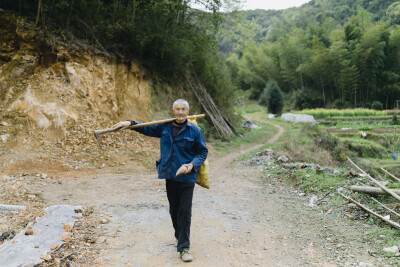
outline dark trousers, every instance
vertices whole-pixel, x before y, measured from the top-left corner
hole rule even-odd
[[[195,183],[179,182],[170,179],[166,179],[166,185],[167,195],[169,203],[169,210],[175,232],[175,236],[178,241],[177,250],[179,252],[190,248],[190,228],[191,222],[192,200]]]

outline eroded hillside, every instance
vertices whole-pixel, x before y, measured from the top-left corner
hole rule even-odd
[[[37,158],[47,158],[56,160],[65,159],[71,163],[67,166],[77,169],[83,166],[92,166],[97,167],[105,161],[119,156],[123,150],[130,150],[137,154],[136,160],[146,153],[157,153],[157,141],[130,132],[102,135],[101,140],[107,148],[107,154],[100,157],[96,141],[93,136],[93,130],[108,127],[118,121],[133,118],[145,121],[151,119],[153,113],[151,108],[152,90],[149,80],[134,61],[121,63],[104,53],[79,43],[67,44],[53,38],[45,37],[43,33],[15,14],[0,10],[0,64],[0,160],[1,172],[19,171],[11,166],[21,162],[30,161],[30,165],[35,165],[31,160]]]

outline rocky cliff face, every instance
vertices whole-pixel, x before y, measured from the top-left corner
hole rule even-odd
[[[67,44],[44,37],[43,33],[12,13],[0,10],[0,157],[9,159],[11,154],[17,157],[24,157],[27,150],[32,154],[45,152],[50,155],[72,155],[83,158],[85,153],[95,153],[98,148],[93,136],[93,130],[110,126],[120,120],[133,118],[145,121],[150,118],[151,87],[147,78],[134,62],[122,63],[86,46],[77,44]],[[102,138],[104,143],[117,149],[123,143],[142,149],[153,146],[150,141],[130,132],[126,133],[111,134]]]

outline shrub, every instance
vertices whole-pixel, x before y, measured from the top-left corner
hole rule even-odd
[[[325,134],[316,139],[315,140],[316,145],[330,152],[334,159],[342,162],[347,160],[347,156],[352,157],[354,156],[354,153],[345,146],[340,140],[340,139],[333,135],[328,133],[325,133]]]
[[[351,106],[351,104],[349,102],[340,100],[341,99],[338,99],[334,101],[332,106],[337,109],[339,109],[350,108]]]
[[[305,109],[309,109],[323,106],[323,101],[317,94],[313,93],[311,89],[306,88],[302,88],[302,89],[295,92],[294,98],[295,104],[295,108],[300,110]]]
[[[339,142],[338,138],[337,138],[330,134],[325,134],[319,138],[315,139],[316,144],[324,149],[325,149],[329,151],[333,151],[336,146],[337,146]]]
[[[259,99],[260,104],[268,107],[268,112],[275,114],[279,113],[282,111],[283,105],[283,99],[281,90],[278,85],[275,81],[271,80],[267,84],[264,90]]]
[[[371,105],[371,108],[375,110],[383,110],[383,104],[379,101],[373,101]]]
[[[392,121],[392,125],[400,125],[400,121],[399,123],[398,119],[396,115],[393,115]]]

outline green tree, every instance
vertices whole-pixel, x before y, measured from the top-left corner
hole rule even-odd
[[[343,103],[345,100],[345,87],[342,87],[343,83],[341,78],[343,65],[344,60],[351,58],[348,50],[344,41],[337,41],[332,43],[331,47],[329,49],[329,54],[331,65],[330,64],[331,75],[334,85],[336,89],[335,94],[335,100],[338,96]],[[349,66],[346,64],[345,62],[345,66]]]
[[[260,104],[268,107],[268,112],[275,114],[277,114],[281,112],[283,107],[283,100],[282,93],[278,85],[275,81],[271,80],[266,84],[266,86],[263,92],[260,97],[259,102]]]
[[[251,95],[250,97],[253,99],[258,99],[264,88],[268,80],[276,74],[277,70],[276,64],[273,60],[268,54],[264,46],[256,46],[254,45],[247,48],[244,53],[240,61],[238,74],[239,78],[242,83],[250,85]]]
[[[388,8],[386,14],[388,18],[390,23],[393,24],[400,24],[400,2],[399,1],[392,3]]]
[[[329,84],[332,77],[330,68],[331,64],[329,55],[329,51],[315,34],[311,42],[312,48],[308,49],[310,55],[310,59],[298,67],[298,71],[303,73],[309,77],[312,80],[313,84],[319,86],[320,90],[324,104],[326,104],[326,88]],[[331,93],[332,100],[333,102],[333,90]]]
[[[307,43],[305,33],[303,30],[296,28],[291,35],[284,36],[280,38],[278,42],[279,46],[278,50],[279,64],[282,78],[286,83],[287,85],[284,91],[295,90],[295,89],[304,87],[304,82],[303,73],[297,71],[298,67],[306,60],[305,47]]]
[[[243,50],[236,51],[238,63],[236,69],[233,73],[233,77],[239,77],[236,85],[240,88],[247,89],[251,88],[253,98],[257,98],[257,93],[261,93],[265,82],[274,79],[286,95],[295,99],[306,106],[305,101],[310,101],[310,106],[314,107],[335,104],[340,107],[340,103],[350,106],[369,106],[372,100],[378,100],[387,108],[393,107],[393,99],[400,99],[400,29],[394,22],[398,5],[389,0],[343,0],[339,1],[315,0],[309,2],[301,7],[285,10],[272,16],[264,16],[262,12],[240,12],[248,21],[257,23],[263,27],[257,29],[253,27],[247,33],[246,38],[251,39],[251,45],[241,45]],[[383,21],[394,15],[391,26]],[[259,30],[264,34],[266,38],[259,38]],[[262,16],[266,21],[259,20]]]
[[[360,41],[356,46],[353,52],[353,61],[360,73],[360,83],[359,101],[369,101],[374,94],[379,93],[380,88],[378,83],[381,78],[380,76],[384,70],[386,57],[385,52],[388,42],[386,24],[380,23],[373,26],[367,30]]]
[[[349,100],[353,100],[354,106],[357,106],[357,94],[359,87],[359,83],[360,77],[359,72],[356,66],[352,65],[350,60],[343,60],[341,64],[342,64],[342,67],[340,73],[339,85],[342,92],[343,98],[342,96],[343,101]]]

